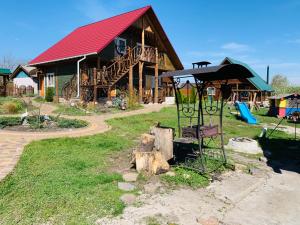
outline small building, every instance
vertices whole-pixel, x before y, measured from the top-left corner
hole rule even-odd
[[[4,68],[0,68],[0,96],[6,96],[7,94],[7,84],[9,80],[9,77],[11,73],[10,69]]]
[[[38,94],[38,88],[37,69],[33,67],[25,65],[19,65],[14,71],[11,75],[10,78],[13,82],[14,90],[14,95],[33,94]]]
[[[300,95],[298,94],[283,94],[285,95],[280,95],[269,97],[270,106],[269,110],[268,115],[272,116],[283,117],[281,118],[286,117],[294,113],[295,112],[300,112]]]
[[[230,85],[232,85],[232,89],[233,93],[232,100],[235,101],[261,103],[268,100],[268,98],[274,90],[273,89],[265,80],[248,65],[245,63],[234,59],[229,57],[227,57],[222,61],[221,65],[226,64],[237,64],[241,65],[245,67],[252,73],[253,77],[244,79],[236,80],[231,81]]]
[[[54,88],[57,96],[67,99],[76,98],[86,102],[92,101],[94,102],[105,99],[110,100],[120,91],[128,91],[129,95],[137,94],[139,98],[139,102],[159,102],[163,101],[164,97],[173,95],[171,82],[169,78],[160,78],[159,75],[168,71],[183,69],[183,66],[156,15],[151,6],[147,6],[142,8],[131,11],[100,21],[79,27],[41,54],[28,63],[37,68],[39,96],[45,96],[45,88]]]

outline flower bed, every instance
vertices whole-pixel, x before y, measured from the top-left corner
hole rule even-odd
[[[68,129],[73,129],[85,127],[89,124],[85,121],[76,119],[68,119],[60,117],[57,117],[42,115],[40,116],[29,116],[25,118],[15,117],[0,117],[0,129],[20,131],[56,131]]]

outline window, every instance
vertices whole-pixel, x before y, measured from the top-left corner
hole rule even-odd
[[[55,85],[55,81],[54,77],[55,79],[54,73],[47,73],[46,76],[46,86],[49,87],[54,87]]]
[[[125,54],[126,52],[126,39],[121,38],[117,37],[115,42],[116,44],[116,50],[117,54]]]
[[[208,87],[207,90],[207,95],[211,96],[215,96],[215,87]]]

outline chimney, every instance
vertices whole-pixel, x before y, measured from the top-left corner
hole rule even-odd
[[[269,64],[267,67],[267,76],[266,81],[268,85],[269,83]]]

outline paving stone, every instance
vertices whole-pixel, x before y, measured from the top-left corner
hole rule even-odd
[[[135,202],[136,198],[137,197],[133,194],[123,194],[120,198],[120,199],[124,204],[129,205],[133,204]]]
[[[161,186],[161,184],[159,183],[149,183],[145,185],[144,184],[144,189],[145,193],[150,194],[154,194]]]
[[[122,182],[118,182],[118,187],[120,190],[127,191],[131,191],[135,190],[135,185],[131,184],[132,183]]]
[[[176,175],[175,172],[171,171],[169,171],[164,175],[171,176],[172,177]]]
[[[133,172],[130,172],[123,174],[123,177],[124,181],[129,182],[134,182],[136,181],[138,177],[138,173]]]
[[[210,217],[205,219],[203,218],[198,218],[196,219],[199,224],[204,225],[219,225],[219,220],[215,217]]]

